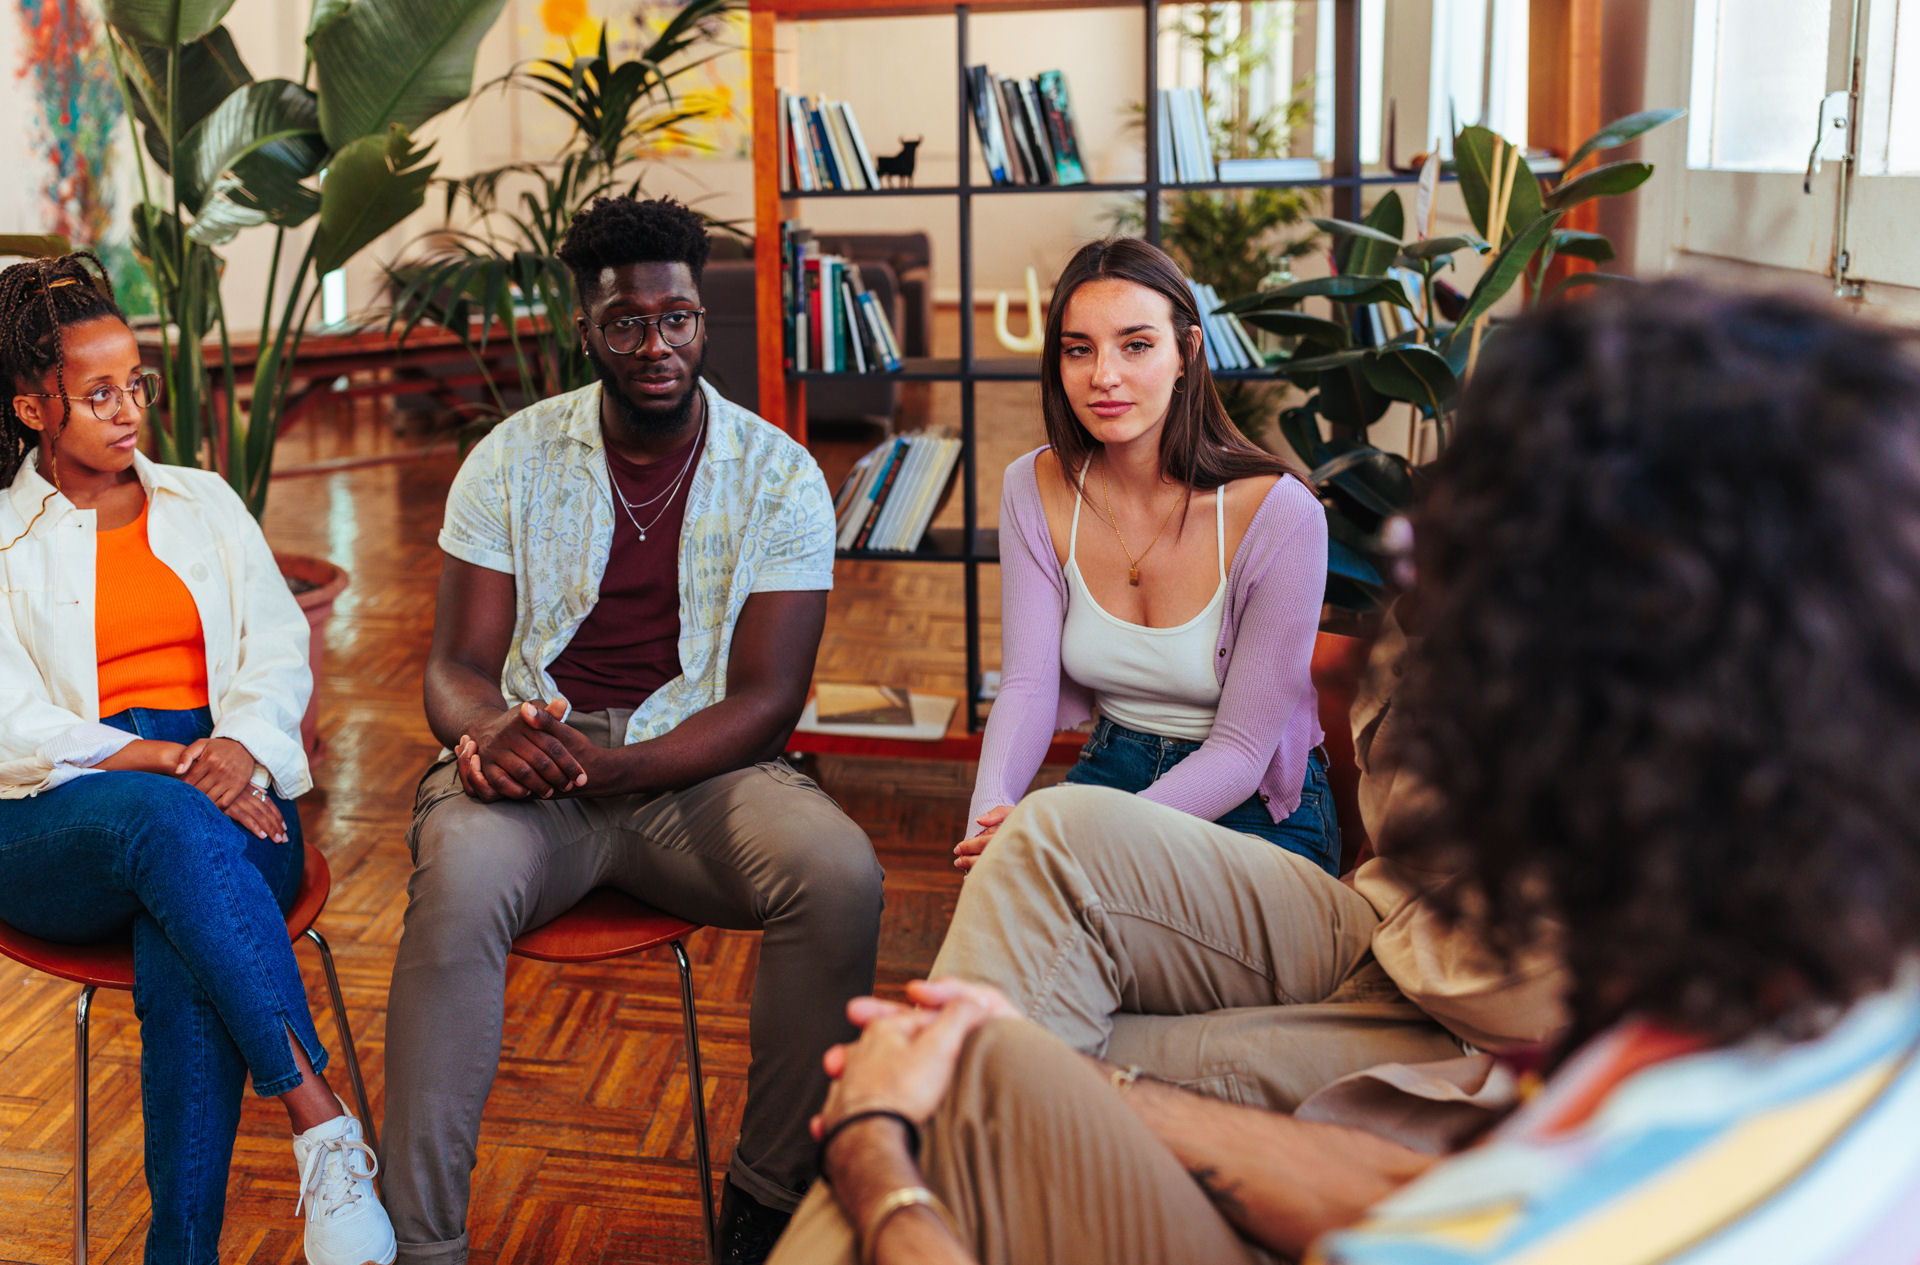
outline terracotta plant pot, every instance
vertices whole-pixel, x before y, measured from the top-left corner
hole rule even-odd
[[[348,572],[323,559],[275,552],[275,559],[308,620],[310,632],[309,661],[314,680],[314,688],[301,723],[303,746],[310,760],[323,753],[317,730],[317,714],[323,668],[324,630],[337,599],[350,582]]]
[[[1350,717],[1372,645],[1372,638],[1349,636],[1321,631],[1317,635],[1310,673],[1318,698],[1319,715],[1328,757],[1328,776],[1343,840],[1343,872],[1351,866],[1369,842],[1360,818],[1358,792],[1359,779]]]

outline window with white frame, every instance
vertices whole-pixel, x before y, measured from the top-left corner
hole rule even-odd
[[[1527,0],[1432,0],[1433,34],[1428,104],[1429,136],[1420,139],[1420,148],[1438,138],[1442,156],[1451,158],[1456,129],[1479,123],[1503,136],[1524,143],[1528,127],[1529,7]]]
[[[1831,18],[1826,0],[1695,0],[1688,164],[1693,168],[1757,172],[1798,172],[1805,164],[1819,123],[1818,108],[1828,86]]]
[[[1865,53],[1860,170],[1864,176],[1920,174],[1920,0],[1878,0],[1872,10]]]
[[[1378,164],[1382,157],[1381,147],[1385,70],[1386,0],[1357,0],[1361,7],[1360,24],[1361,96],[1360,111],[1359,160],[1364,165]],[[1314,94],[1314,155],[1328,161],[1334,156],[1336,16],[1334,0],[1317,0]]]

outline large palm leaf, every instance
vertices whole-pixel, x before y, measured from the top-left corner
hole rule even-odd
[[[141,44],[168,47],[193,43],[217,27],[235,0],[103,0],[103,9],[108,23],[131,40]]]
[[[359,0],[347,5],[331,3],[307,38],[319,88],[321,127],[330,147],[340,149],[359,138],[380,133],[395,122],[410,130],[469,96],[472,78],[479,43],[504,6],[506,0]]]

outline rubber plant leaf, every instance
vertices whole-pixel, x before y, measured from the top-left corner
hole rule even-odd
[[[1362,364],[1362,372],[1371,388],[1390,398],[1411,403],[1431,414],[1435,413],[1458,392],[1459,380],[1445,358],[1428,347],[1415,344],[1404,344],[1378,350]]]
[[[1494,258],[1474,289],[1450,339],[1450,343],[1465,343],[1475,322],[1495,305],[1519,279],[1560,219],[1562,213],[1550,212],[1530,225]]]
[[[137,43],[170,48],[195,42],[217,28],[235,0],[103,0],[102,6],[107,23],[128,39]]]
[[[1562,229],[1554,231],[1549,240],[1549,249],[1555,254],[1601,263],[1615,259],[1615,250],[1609,238],[1602,234],[1583,231]]]
[[[382,135],[364,137],[349,144],[332,158],[321,185],[319,223],[313,249],[317,271],[322,275],[340,268],[359,251],[423,206],[436,164],[426,162],[427,150],[415,148],[407,130],[395,123]]]
[[[1563,170],[1570,172],[1593,153],[1627,143],[1650,131],[1686,114],[1684,109],[1664,108],[1645,111],[1625,116],[1606,125],[1586,140],[1567,160]]]
[[[394,123],[412,130],[470,95],[478,46],[502,10],[507,0],[355,0],[335,7],[327,22],[312,29],[307,38],[318,87],[322,130],[331,149],[340,150],[360,138],[381,134]]]
[[[1360,226],[1371,231],[1371,235],[1353,235],[1336,247],[1336,258],[1341,272],[1346,274],[1383,277],[1399,255],[1405,227],[1404,208],[1398,192],[1390,190],[1380,198],[1364,218]]]
[[[1545,204],[1551,210],[1564,210],[1596,197],[1620,195],[1630,191],[1647,181],[1653,173],[1653,165],[1642,162],[1626,161],[1596,167],[1554,188],[1546,197]]]
[[[1492,249],[1487,241],[1476,234],[1454,234],[1428,238],[1405,244],[1400,251],[1403,255],[1416,260],[1428,260],[1443,256],[1449,256],[1463,249],[1471,249],[1477,254],[1484,254]]]
[[[1364,305],[1388,301],[1402,307],[1411,307],[1404,289],[1399,283],[1376,276],[1349,274],[1339,274],[1330,276],[1297,281],[1275,289],[1261,292],[1260,297],[1278,307],[1289,308],[1305,298],[1323,297],[1336,302]]]
[[[1243,322],[1261,330],[1281,336],[1309,338],[1337,349],[1347,347],[1351,341],[1351,332],[1346,326],[1336,322],[1290,310],[1267,312],[1253,312],[1242,315]]]
[[[1489,223],[1494,177],[1493,169],[1496,134],[1485,127],[1473,126],[1462,130],[1455,142],[1455,164],[1462,195],[1475,228],[1482,237],[1492,239]],[[1543,214],[1545,209],[1538,181],[1522,157],[1518,164],[1509,201],[1506,228],[1499,236],[1503,242],[1510,241]],[[1511,151],[1511,145],[1501,145],[1502,153]]]

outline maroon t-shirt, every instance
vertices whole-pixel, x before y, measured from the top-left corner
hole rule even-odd
[[[680,630],[677,566],[678,548],[689,491],[705,427],[687,445],[646,465],[636,464],[608,447],[605,451],[614,493],[614,533],[596,604],[548,670],[560,692],[576,709],[587,711],[636,707],[656,690],[682,673],[677,644]]]

